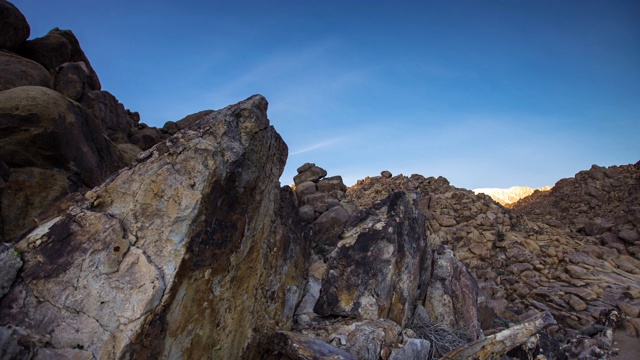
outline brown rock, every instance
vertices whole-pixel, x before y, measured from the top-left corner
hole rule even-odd
[[[317,187],[316,183],[309,181],[300,184],[295,187],[295,192],[298,199],[303,199],[305,196],[313,194],[317,192]]]
[[[127,143],[122,143],[117,145],[118,152],[121,158],[125,164],[129,165],[133,164],[137,157],[143,150],[135,145]]]
[[[139,120],[134,114],[127,111],[124,107],[113,95],[106,91],[101,91],[96,90],[83,93],[81,104],[89,110],[94,117],[100,121],[106,131],[107,135],[111,136],[115,133],[120,133],[126,136],[129,132],[131,127],[136,126]]]
[[[343,192],[347,189],[346,185],[344,184],[341,176],[334,176],[332,177],[327,177],[319,181],[318,182],[318,191],[328,193],[330,193],[335,190]]]
[[[79,101],[84,93],[87,80],[89,73],[86,65],[82,62],[74,62],[70,63],[65,63],[59,66],[56,71],[57,73],[55,77],[54,89],[72,100]]]
[[[640,240],[640,236],[637,231],[631,230],[623,230],[618,233],[618,237],[619,237],[628,243],[632,244],[635,242]]]
[[[349,213],[342,207],[333,207],[325,212],[316,219],[313,224],[314,234],[314,241],[316,244],[326,246],[331,249],[337,244],[339,239],[338,236],[342,232],[344,225],[349,218]]]
[[[381,177],[387,179],[391,178],[392,177],[392,173],[386,170],[385,170],[381,172]]]
[[[36,62],[6,51],[0,51],[0,91],[20,86],[35,86],[52,87],[52,80],[50,75],[46,69]]]
[[[53,33],[49,33],[43,37],[38,38],[24,42],[17,52],[24,57],[39,63],[45,68],[50,71],[54,70],[59,66],[66,62],[69,62],[71,57],[71,46],[67,40],[61,35]]]
[[[147,127],[137,132],[130,137],[129,141],[140,148],[144,151],[150,148],[159,142],[161,138],[161,134],[159,130],[155,128]]]
[[[315,219],[315,212],[312,206],[308,205],[303,205],[298,209],[298,213],[301,221],[307,223],[313,222]]]
[[[17,50],[18,54],[22,56],[38,62],[50,71],[54,71],[59,66],[67,62],[83,62],[88,72],[87,81],[86,83],[89,90],[100,90],[101,86],[98,77],[80,46],[79,42],[73,33],[69,30],[62,30],[55,28],[43,37],[27,41]]]
[[[13,50],[25,41],[26,41],[30,34],[30,27],[26,19],[19,9],[8,1],[0,1],[0,49],[4,49]]]
[[[571,294],[569,294],[565,296],[565,301],[576,311],[582,311],[586,310],[587,306],[586,303],[576,296]]]
[[[617,305],[619,309],[623,312],[628,316],[632,318],[639,318],[640,316],[640,306],[634,305],[629,304],[625,302],[619,302]]]
[[[303,204],[312,206],[314,210],[319,213],[323,213],[328,210],[327,202],[330,198],[329,194],[317,192],[316,193],[312,193],[302,197],[300,202]],[[301,184],[310,183],[315,185],[315,183],[309,181]]]
[[[41,87],[24,86],[0,92],[0,160],[4,161],[11,167],[38,167],[46,169],[57,168],[72,172],[77,171],[82,182],[88,187],[93,187],[123,165],[117,154],[117,149],[104,135],[103,128],[91,114],[77,103],[72,102],[53,90]]]
[[[10,177],[2,193],[1,204],[5,235],[6,239],[15,239],[25,231],[36,226],[35,218],[38,214],[46,209],[59,199],[69,193],[69,188],[74,185],[68,179],[68,173],[57,169],[48,170],[34,167],[12,169]]]
[[[306,170],[294,176],[294,180],[295,186],[303,182],[310,181],[315,182],[322,178],[326,176],[327,174],[326,170],[314,165]]]
[[[297,168],[297,173],[299,174],[305,172],[313,167],[317,166],[314,164],[316,163],[306,163]]]

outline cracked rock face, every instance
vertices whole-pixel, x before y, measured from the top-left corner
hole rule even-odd
[[[21,326],[52,345],[46,349],[34,349],[42,356],[55,358],[70,355],[91,358],[251,358],[270,341],[267,336],[290,325],[295,305],[299,300],[308,251],[291,223],[296,211],[291,190],[281,189],[278,181],[286,159],[287,147],[266,118],[267,101],[259,95],[208,115],[205,119],[141,154],[135,167],[123,170],[76,202],[65,212],[45,221],[16,245],[24,260],[23,269],[12,289],[0,302],[0,325]]]

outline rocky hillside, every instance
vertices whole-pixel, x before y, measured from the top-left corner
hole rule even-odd
[[[471,190],[476,194],[482,193],[491,197],[495,201],[504,206],[509,207],[513,204],[526,197],[531,195],[536,191],[547,191],[551,189],[551,187],[547,186],[540,188],[535,189],[527,186],[514,186],[507,189],[495,188],[480,188]]]
[[[444,177],[396,176],[386,171],[347,188],[341,178],[310,162],[299,167],[292,189],[279,183],[289,150],[269,121],[267,100],[259,94],[223,109],[202,111],[158,129],[148,127],[103,89],[72,32],[55,29],[42,38],[28,40],[29,26],[17,8],[0,0],[0,136],[0,193],[3,237],[0,246],[0,358],[15,359],[360,359],[535,359],[602,358],[615,354],[614,335],[623,333],[636,337],[640,332],[640,261],[638,253],[638,164],[605,169],[596,167],[560,182],[548,193],[537,192],[508,210],[487,196],[451,186]]]

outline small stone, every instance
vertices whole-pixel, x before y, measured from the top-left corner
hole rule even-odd
[[[581,311],[586,310],[587,306],[586,303],[576,296],[571,294],[569,294],[565,296],[567,303],[576,311]]]
[[[388,179],[392,177],[392,173],[386,170],[382,171],[381,174],[382,178]]]
[[[640,240],[640,236],[637,231],[631,230],[623,230],[618,233],[618,237],[629,243],[633,243],[636,241]]]

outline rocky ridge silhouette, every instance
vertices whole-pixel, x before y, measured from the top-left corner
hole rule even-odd
[[[640,330],[640,285],[638,188],[640,164],[591,169],[558,182],[550,193],[535,193],[508,210],[487,196],[451,186],[444,177],[394,176],[386,170],[347,189],[340,176],[327,176],[329,172],[309,162],[298,168],[294,190],[277,182],[287,158],[287,146],[267,120],[267,100],[257,95],[218,111],[206,110],[156,129],[140,123],[140,119],[104,90],[73,33],[55,28],[43,38],[27,41],[29,25],[19,11],[7,1],[0,1],[0,55],[0,160],[3,242],[0,246],[0,358],[128,358],[400,359],[449,358],[606,358],[615,354],[614,335],[622,333],[637,337]]]

